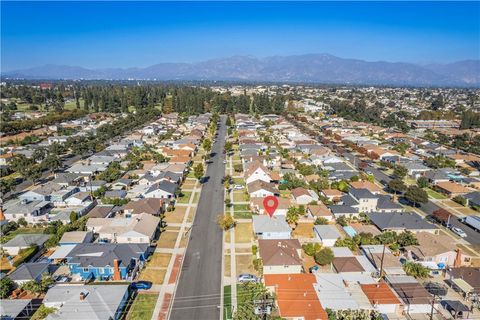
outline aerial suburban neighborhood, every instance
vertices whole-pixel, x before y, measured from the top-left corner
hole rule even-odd
[[[456,121],[457,108],[479,108],[479,91],[466,89],[322,88],[303,86],[246,86],[230,85],[195,88],[171,94],[176,87],[165,87],[152,108],[134,106],[128,114],[89,109],[89,101],[46,101],[33,110],[19,93],[44,95],[46,90],[71,94],[80,88],[69,86],[3,83],[2,117],[14,117],[2,133],[2,203],[0,217],[2,232],[2,315],[40,319],[187,319],[200,312],[203,318],[246,319],[260,315],[289,319],[324,319],[350,311],[354,319],[419,319],[474,318],[479,316],[480,246],[480,158],[477,140],[477,114],[467,110]],[[207,93],[215,97],[229,95],[219,106],[197,115],[183,111],[179,99]],[[62,109],[59,119],[51,119],[47,109],[51,102]],[[271,213],[264,200],[272,196],[277,204]],[[452,120],[422,120],[451,113]],[[252,99],[256,109],[248,111],[248,104],[244,100]],[[441,107],[431,109],[441,99]]]

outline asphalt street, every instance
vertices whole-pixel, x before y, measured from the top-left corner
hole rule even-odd
[[[224,212],[224,189],[222,181],[225,173],[225,168],[223,151],[226,135],[226,116],[221,116],[221,126],[218,132],[218,137],[212,148],[212,153],[214,153],[213,162],[208,165],[206,173],[207,181],[203,185],[193,225],[190,234],[190,238],[179,278],[169,319],[176,320],[188,320],[192,319],[213,320],[220,318],[222,268],[223,232],[216,223],[217,216]]]

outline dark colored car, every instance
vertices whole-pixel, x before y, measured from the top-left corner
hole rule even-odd
[[[134,282],[131,284],[131,288],[135,290],[147,290],[151,288],[152,286],[152,282],[146,281],[137,281],[139,282]]]

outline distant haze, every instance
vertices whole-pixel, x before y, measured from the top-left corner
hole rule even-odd
[[[327,54],[308,54],[291,56],[276,56],[258,59],[250,56],[237,56],[194,63],[161,63],[144,68],[131,68],[89,69],[76,66],[48,65],[2,73],[2,78],[45,79],[84,79],[88,80],[99,79],[123,80],[127,79],[170,80],[213,80],[246,81],[293,82],[351,84],[394,85],[438,86],[465,86],[478,87],[480,83],[480,60],[468,60],[447,64],[418,65],[410,63],[372,62],[354,59],[345,59]]]

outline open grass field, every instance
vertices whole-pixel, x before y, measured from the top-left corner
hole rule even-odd
[[[138,320],[149,319],[152,317],[156,303],[158,298],[158,294],[148,294],[138,294],[135,299],[130,309],[126,318],[128,320]]]
[[[235,242],[238,243],[246,243],[251,242],[251,241],[253,237],[253,228],[251,223],[237,223],[236,227],[235,228]]]

